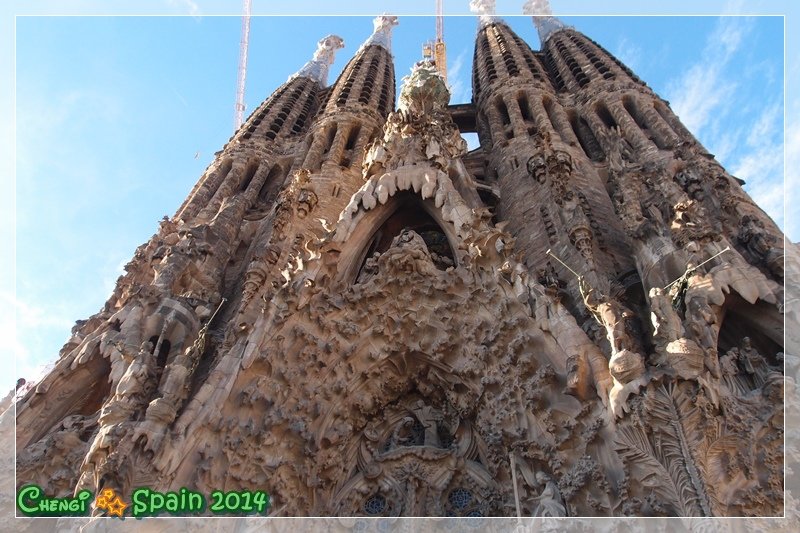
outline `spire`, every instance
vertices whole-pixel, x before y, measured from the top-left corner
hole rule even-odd
[[[496,8],[496,0],[471,0],[470,5],[470,11],[479,15],[479,29],[487,25],[498,22],[499,18],[495,16]]]
[[[527,15],[531,15],[537,30],[541,44],[543,45],[552,33],[566,27],[558,18],[552,16],[552,11],[550,7],[549,0],[528,0],[523,6],[523,13]]]
[[[377,17],[373,20],[374,28],[372,35],[363,43],[360,49],[366,48],[367,46],[374,45],[381,46],[391,53],[391,34],[392,28],[398,24],[398,20],[396,16],[386,15],[385,14]]]
[[[330,66],[333,62],[337,50],[344,47],[344,42],[342,38],[336,35],[328,35],[319,41],[315,52],[311,60],[306,63],[297,73],[289,77],[288,81],[298,77],[306,77],[318,82],[323,88],[327,83],[328,73]]]

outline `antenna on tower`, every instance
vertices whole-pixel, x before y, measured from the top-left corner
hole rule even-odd
[[[243,123],[245,106],[244,99],[249,39],[251,7],[251,0],[244,0],[243,5],[242,30],[240,44],[240,49],[238,71],[238,77],[234,118],[234,132],[238,130]]]

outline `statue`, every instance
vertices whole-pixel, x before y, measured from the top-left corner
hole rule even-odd
[[[123,374],[118,383],[112,398],[102,409],[99,421],[103,425],[110,423],[120,422],[131,417],[139,408],[143,407],[149,391],[152,387],[155,374],[155,357],[152,352],[153,348],[152,342],[145,340],[134,359]]]
[[[526,165],[529,175],[535,179],[538,183],[543,184],[545,183],[547,176],[547,168],[544,156],[540,154],[537,154],[529,158]]]
[[[733,348],[720,357],[720,369],[723,383],[728,389],[732,393],[736,395],[743,395],[748,392],[739,378],[739,348]]]
[[[432,261],[431,255],[424,241],[420,235],[411,229],[405,229],[398,236],[394,238],[389,249],[378,258],[379,269],[399,272],[429,274],[437,271]]]
[[[595,290],[588,285],[582,275],[578,277],[578,285],[586,307],[599,325],[605,328],[607,338],[611,347],[611,356],[608,362],[608,368],[613,380],[614,384],[609,394],[609,404],[615,416],[621,416],[626,407],[628,396],[636,390],[645,377],[645,370],[644,359],[634,338],[629,334],[627,322],[632,316],[632,312],[616,301],[603,295],[594,296]]]
[[[357,278],[357,283],[365,283],[375,276],[379,270],[379,264],[378,262],[381,255],[380,252],[375,252],[371,257],[367,258]]]
[[[654,287],[649,292],[651,315],[651,320],[654,330],[654,341],[658,347],[664,346],[668,343],[679,338],[683,335],[683,329],[680,318],[672,304],[668,295],[662,288]]]
[[[624,137],[619,126],[616,126],[607,130],[601,128],[598,132],[601,142],[607,151],[607,159],[609,168],[613,173],[618,174],[624,170],[628,162],[633,160],[633,149]]]
[[[696,341],[705,352],[704,364],[714,378],[720,378],[719,361],[717,351],[717,336],[718,330],[717,317],[704,295],[694,294],[687,303],[686,320],[686,328],[692,339]]]
[[[766,377],[769,372],[769,369],[762,355],[752,347],[751,340],[749,337],[744,337],[741,342],[741,346],[739,350],[740,360],[746,373],[752,377],[755,388],[761,387],[766,381]]]
[[[537,517],[562,517],[567,516],[565,507],[557,485],[548,475],[540,471],[535,473],[535,479],[538,484],[543,486],[542,492],[530,500],[537,505],[531,515]]]
[[[438,423],[443,420],[443,415],[441,411],[431,406],[425,404],[422,400],[418,400],[413,411],[425,429],[424,444],[426,446],[440,447],[438,432]]]
[[[613,353],[617,353],[625,349],[631,349],[635,348],[633,341],[626,328],[626,320],[632,316],[631,312],[616,301],[601,294],[598,296],[595,289],[589,286],[584,277],[580,276],[578,281],[579,288],[586,308],[597,322],[606,329],[607,337]]]
[[[741,218],[737,240],[744,245],[753,257],[755,259],[762,261],[772,274],[783,280],[784,272],[784,255],[781,249],[775,246],[776,241],[776,237],[766,232],[764,225],[759,219],[752,215],[746,215]]]
[[[669,293],[672,297],[672,303],[674,308],[683,314],[684,311],[685,299],[690,283],[690,278],[695,275],[698,269],[731,249],[729,246],[701,263],[696,265],[693,259],[694,257],[693,251],[696,250],[696,243],[690,242],[691,246],[687,246],[692,258],[687,263],[685,272],[681,276],[664,287],[662,290],[669,290]]]
[[[392,436],[392,444],[396,446],[412,446],[418,444],[415,440],[413,428],[417,419],[411,416],[406,416],[401,420],[393,431]]]

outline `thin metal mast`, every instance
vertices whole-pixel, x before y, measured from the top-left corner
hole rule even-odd
[[[238,71],[238,77],[235,108],[234,119],[234,133],[243,124],[245,107],[244,99],[249,39],[251,7],[251,0],[244,0],[243,8],[244,12],[242,20],[242,31],[240,45],[240,49]]]

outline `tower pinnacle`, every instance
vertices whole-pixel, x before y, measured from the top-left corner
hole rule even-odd
[[[496,11],[496,0],[471,0],[470,5],[470,10],[479,16],[479,28],[498,21],[498,19],[495,15]]]
[[[361,46],[362,49],[368,46],[373,45],[380,46],[391,52],[391,34],[392,28],[398,24],[398,20],[396,16],[386,15],[380,15],[373,20],[374,28],[373,32],[367,40]]]
[[[523,13],[527,15],[531,15],[539,36],[541,42],[543,45],[551,34],[565,27],[565,25],[557,18],[552,15],[552,11],[550,7],[549,0],[527,0],[523,7]]]
[[[315,52],[311,60],[306,63],[298,72],[291,76],[287,81],[291,80],[298,77],[306,77],[316,81],[322,86],[327,85],[327,79],[330,66],[333,62],[337,51],[345,46],[342,38],[336,35],[328,35],[319,41]]]

